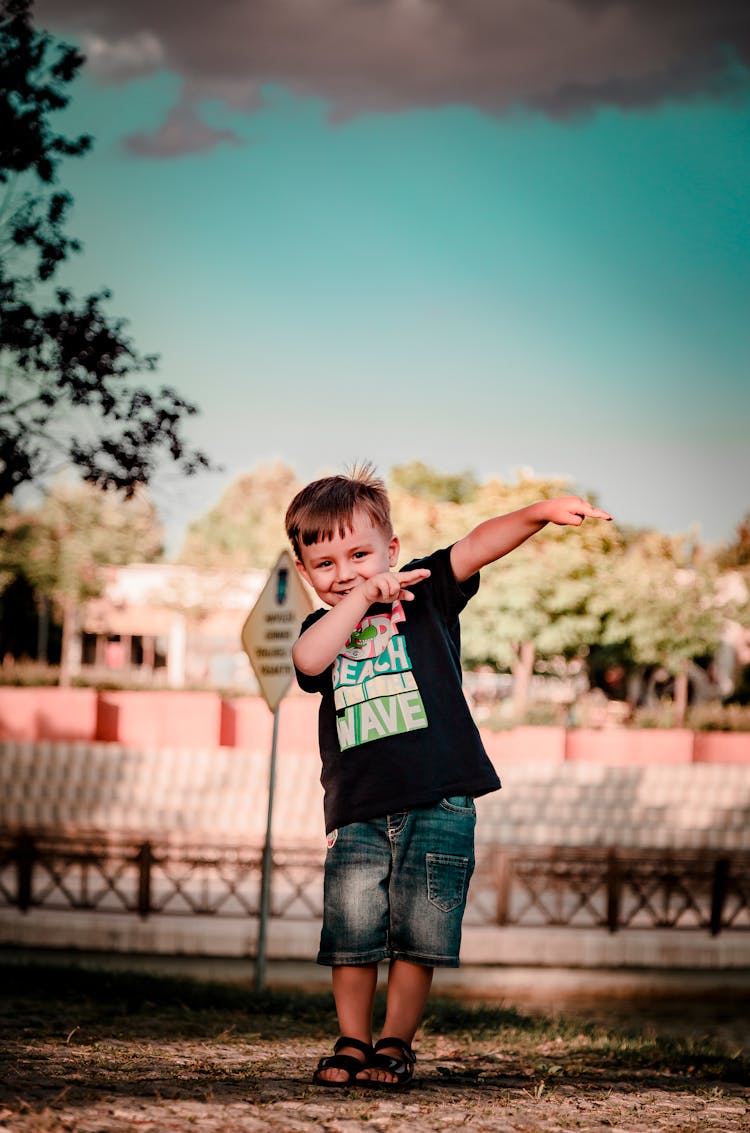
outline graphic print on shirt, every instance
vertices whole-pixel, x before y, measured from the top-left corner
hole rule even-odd
[[[401,602],[395,602],[390,614],[368,616],[355,628],[333,667],[333,681],[337,732],[341,751],[373,740],[427,727],[427,720],[421,695],[414,678],[404,636],[395,627],[406,618]]]

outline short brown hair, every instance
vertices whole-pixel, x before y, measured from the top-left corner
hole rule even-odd
[[[370,518],[374,525],[382,529],[390,538],[393,533],[390,511],[390,502],[384,482],[376,475],[374,467],[369,462],[351,468],[349,474],[329,476],[312,482],[298,492],[288,507],[285,519],[286,531],[297,558],[301,559],[300,548],[324,540],[330,539],[337,533],[343,537],[352,526],[355,508],[362,509]]]

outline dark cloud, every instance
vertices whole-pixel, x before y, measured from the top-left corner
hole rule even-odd
[[[55,30],[82,38],[92,71],[104,82],[122,82],[166,68],[183,76],[186,91],[175,121],[186,118],[185,99],[218,98],[234,109],[251,110],[259,105],[262,86],[273,82],[327,100],[333,120],[360,114],[464,103],[495,114],[521,103],[558,116],[602,105],[652,106],[667,98],[726,93],[750,62],[750,3],[746,0],[215,0],[211,3],[175,0],[37,0],[38,18]],[[174,121],[149,139],[130,143],[141,152],[180,152]],[[185,150],[225,139],[227,132],[197,129],[182,131]]]
[[[189,100],[183,99],[169,113],[165,121],[157,130],[150,133],[136,133],[127,138],[124,144],[129,151],[140,156],[165,158],[212,149],[219,143],[242,144],[242,139],[233,131],[214,129],[201,120]]]

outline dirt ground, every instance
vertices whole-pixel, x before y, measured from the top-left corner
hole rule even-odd
[[[317,1058],[330,1051],[333,1015],[331,998],[323,992],[273,992],[255,996],[249,989],[67,968],[0,965],[0,1133],[181,1133],[194,1127],[206,1133],[423,1133],[434,1130],[515,1131],[522,1133],[569,1130],[632,1133],[670,1131],[731,1133],[750,1129],[750,1063],[739,1037],[750,1007],[747,991],[692,1000],[671,998],[664,1027],[652,999],[646,1027],[638,1009],[629,1021],[626,1003],[617,1004],[618,1017],[604,1022],[584,1003],[551,1017],[537,1011],[442,997],[432,1003],[416,1041],[418,1076],[412,1089],[399,1093],[354,1088],[341,1090],[315,1088],[309,1079]]]

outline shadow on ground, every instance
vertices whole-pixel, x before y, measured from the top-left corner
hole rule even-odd
[[[363,1089],[325,1090],[310,1085],[311,1069],[332,1043],[334,1012],[330,993],[289,991],[258,994],[236,986],[77,967],[10,963],[0,967],[0,1126],[25,1133],[118,1133],[137,1128],[172,1132],[198,1121],[204,1133],[274,1131],[289,1133],[315,1128],[350,1133],[359,1129],[412,1133],[463,1124],[477,1130],[613,1129],[737,1130],[750,1128],[750,1061],[743,1053],[709,1037],[660,1035],[655,1028],[608,1027],[561,1015],[552,1018],[511,1008],[440,998],[432,1002],[417,1040],[418,1080],[406,1094]]]

